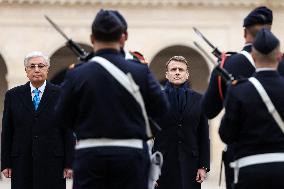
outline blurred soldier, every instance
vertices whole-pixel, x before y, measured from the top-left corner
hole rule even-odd
[[[118,188],[125,189],[145,189],[147,185],[149,166],[149,156],[146,141],[151,134],[147,126],[147,120],[144,116],[144,110],[142,106],[134,96],[131,89],[126,89],[132,76],[131,84],[136,95],[142,93],[142,95],[147,113],[154,118],[162,115],[168,110],[168,103],[165,96],[161,90],[159,85],[147,67],[140,64],[134,64],[126,61],[120,52],[120,42],[123,33],[121,21],[117,17],[112,11],[105,10],[101,10],[93,21],[92,28],[91,41],[93,45],[96,57],[92,58],[89,62],[69,71],[63,86],[63,92],[59,100],[57,112],[59,123],[67,124],[73,128],[79,141],[76,147],[74,167],[74,189],[87,189],[91,188],[110,189]],[[126,79],[124,85],[116,76]],[[114,75],[109,69],[110,67],[117,70]],[[128,79],[124,78],[128,72]]]
[[[158,123],[162,129],[155,139],[154,151],[155,150],[161,151],[164,156],[164,161],[160,179],[159,179],[157,188],[162,189],[200,189],[210,165],[210,154],[209,135],[208,120],[202,113],[200,103],[201,95],[189,88],[188,76],[189,77],[187,60],[181,56],[175,56],[170,58],[166,65],[166,77],[168,81],[165,86],[165,90],[171,105],[170,111],[161,118]]]
[[[251,79],[238,82],[238,84],[231,86],[228,90],[225,103],[225,113],[219,131],[221,139],[228,144],[236,143],[235,154],[237,160],[231,165],[235,167],[235,181],[237,189],[251,189],[255,188],[259,189],[284,188],[283,172],[284,170],[284,125],[283,121],[284,115],[284,79],[280,75],[277,70],[278,63],[282,57],[279,40],[267,29],[262,29],[257,35],[253,44],[252,55],[255,61],[256,71],[253,75],[260,83],[268,95],[272,102],[268,111],[266,104],[263,100],[258,92]],[[273,103],[280,116],[278,120],[274,118]],[[278,124],[279,119],[282,123],[283,131]]]
[[[25,69],[29,82],[23,85],[13,88],[6,93],[4,107],[3,119],[1,159],[1,170],[5,177],[12,179],[11,185],[11,189],[65,189],[66,185],[65,178],[71,178],[72,174],[71,165],[72,161],[73,143],[71,132],[54,125],[54,109],[60,91],[58,87],[46,81],[48,70],[50,65],[49,58],[40,52],[35,51],[28,54],[25,58],[24,63]]]
[[[246,78],[250,77],[254,73],[255,69],[255,64],[252,58],[250,53],[252,48],[252,43],[255,37],[257,32],[263,28],[271,29],[271,27],[273,18],[272,11],[266,7],[258,7],[253,10],[245,17],[243,25],[244,29],[245,46],[241,52],[230,57],[225,61],[224,65],[220,65],[223,67],[230,73],[232,74],[235,79]],[[223,100],[226,94],[226,86],[217,75],[215,68],[211,75],[210,82],[207,90],[202,99],[202,106],[206,115],[210,120],[219,114],[223,107]],[[234,145],[230,144],[232,145],[227,146],[226,150],[223,155],[225,168],[226,185],[227,189],[230,189],[233,181],[233,170],[229,167],[229,163],[234,160]]]
[[[255,66],[250,54],[252,47],[252,43],[256,34],[260,29],[265,28],[270,29],[271,27],[273,18],[272,11],[266,7],[258,7],[251,11],[245,19],[243,25],[244,29],[244,33],[245,45],[243,49],[240,53],[233,55],[226,60],[223,66],[230,74],[232,74],[235,79],[246,78],[250,77],[255,71]],[[209,86],[202,100],[203,107],[206,114],[210,119],[213,118],[219,114],[223,107],[223,99],[221,98],[226,92],[226,87],[224,83],[220,86],[218,85],[216,72],[213,70],[210,80]],[[218,86],[222,90],[218,89]]]

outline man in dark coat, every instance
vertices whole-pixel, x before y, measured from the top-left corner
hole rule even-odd
[[[58,87],[46,81],[49,65],[49,58],[40,52],[34,51],[27,55],[24,62],[25,70],[30,81],[24,85],[16,87],[8,91],[5,96],[3,119],[2,138],[1,142],[2,146],[1,153],[1,170],[5,177],[11,178],[11,189],[65,189],[66,185],[65,178],[72,178],[72,172],[71,168],[73,147],[72,132],[55,126],[54,121],[54,110],[60,91]]]
[[[112,11],[105,10],[101,10],[97,15],[92,25],[91,41],[94,47],[96,57],[92,58],[89,62],[78,67],[68,72],[63,87],[63,91],[59,100],[57,112],[60,122],[65,124],[73,128],[79,141],[76,147],[74,165],[74,189],[87,189],[91,188],[110,189],[146,189],[148,184],[149,160],[149,155],[146,141],[148,138],[146,124],[146,120],[143,116],[141,107],[129,91],[111,74],[102,66],[107,63],[116,67],[124,73],[132,74],[133,80],[138,86],[143,98],[146,110],[149,116],[155,118],[164,114],[168,108],[168,102],[158,83],[154,78],[148,67],[140,64],[134,64],[125,60],[125,58],[120,52],[120,41],[122,37],[122,24]],[[101,64],[98,63],[98,58],[105,61]]]
[[[236,80],[250,77],[254,73],[255,69],[255,64],[250,54],[252,47],[252,43],[258,31],[263,28],[271,29],[271,27],[273,20],[273,13],[269,8],[261,6],[256,8],[249,13],[244,19],[243,25],[244,31],[245,45],[240,53],[233,55],[226,60],[223,66]],[[219,114],[223,108],[223,100],[226,95],[227,85],[223,82],[218,83],[219,77],[214,69],[211,75],[210,82],[207,90],[202,99],[202,107],[206,115],[210,120]],[[234,145],[230,144],[226,149],[223,155],[225,167],[226,187],[228,189],[230,189],[233,181],[233,169],[229,168],[229,163],[234,160]],[[284,62],[279,64],[279,68],[280,74],[284,76]]]
[[[235,180],[237,189],[251,189],[255,188],[259,189],[284,188],[283,172],[284,170],[284,130],[282,130],[272,115],[273,110],[269,111],[256,88],[249,80],[243,80],[232,86],[228,90],[225,102],[225,113],[219,131],[221,139],[227,144],[236,143],[235,154],[237,160],[234,163],[237,171],[239,168],[239,176],[235,175],[237,179]],[[279,40],[268,30],[262,29],[257,35],[253,44],[252,55],[255,61],[256,71],[253,75],[261,84],[273,103],[280,116],[282,124],[284,116],[284,78],[280,76],[277,70],[278,63],[282,57]]]
[[[187,62],[185,58],[181,56],[174,56],[167,62],[166,69],[166,77],[169,83],[166,84],[165,91],[171,104],[170,111],[157,121],[162,130],[155,139],[154,146],[154,150],[162,152],[164,159],[161,175],[158,181],[158,189],[200,189],[210,165],[210,158],[209,131],[207,118],[202,113],[200,103],[201,95],[189,88],[188,77],[189,76]]]

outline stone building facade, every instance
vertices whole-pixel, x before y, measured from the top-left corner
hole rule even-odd
[[[190,77],[192,88],[202,92],[206,89],[209,75],[213,67],[211,60],[216,60],[210,53],[211,49],[193,32],[192,27],[196,27],[221,50],[239,51],[244,44],[242,23],[243,19],[252,8],[262,5],[270,7],[274,12],[273,32],[284,42],[283,34],[284,28],[284,0],[168,0],[0,0],[0,82],[0,110],[2,115],[4,93],[8,89],[27,82],[24,70],[23,60],[28,51],[39,50],[48,54],[52,58],[49,79],[69,65],[76,62],[76,58],[66,46],[64,38],[57,33],[45,19],[43,15],[47,15],[55,21],[68,36],[86,48],[91,48],[89,37],[91,32],[90,25],[98,10],[102,8],[119,10],[127,19],[129,26],[129,38],[126,49],[141,51],[150,63],[150,67],[160,81],[164,79],[165,63],[172,55],[183,55],[190,61]],[[217,133],[219,117],[211,121],[212,161],[212,176],[217,175],[219,171],[220,155],[223,145],[220,141]],[[208,53],[203,52],[195,46],[195,41]]]

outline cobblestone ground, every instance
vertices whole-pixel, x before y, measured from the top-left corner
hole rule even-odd
[[[202,185],[202,189],[225,189],[224,185],[226,184],[223,182],[222,181],[222,185],[220,188],[218,185],[218,180],[217,178],[213,178],[209,177]],[[0,189],[10,189],[10,180],[8,179],[4,179],[0,181]],[[70,181],[67,181],[67,185],[66,189],[71,189],[72,187],[72,181],[68,180]]]

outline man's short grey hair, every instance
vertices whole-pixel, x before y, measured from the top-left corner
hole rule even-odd
[[[49,68],[50,66],[50,60],[48,56],[43,53],[39,51],[33,51],[29,53],[25,56],[24,62],[24,66],[27,67],[28,65],[28,61],[32,58],[38,57],[42,57],[44,59],[45,63]]]

